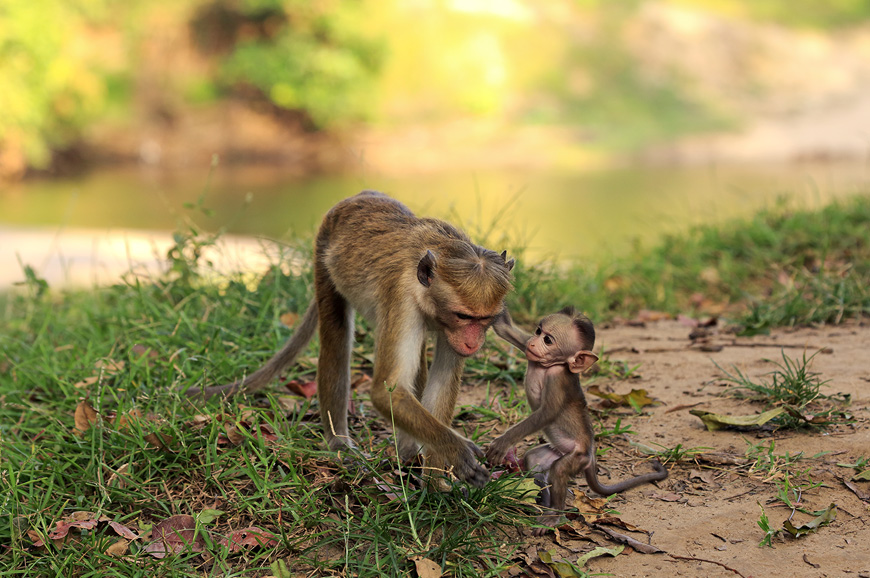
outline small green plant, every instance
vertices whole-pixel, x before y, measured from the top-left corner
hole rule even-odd
[[[612,378],[620,380],[626,380],[638,377],[637,371],[641,367],[640,363],[633,365],[623,360],[615,360],[610,358],[603,346],[600,353],[598,362],[588,371],[591,376],[589,383],[598,378]]]
[[[596,439],[600,439],[617,436],[636,433],[631,429],[631,425],[621,426],[621,417],[618,417],[613,427],[609,429],[602,429],[594,435]]]
[[[853,469],[858,473],[852,477],[856,480],[870,480],[870,458],[862,456],[857,459],[855,463],[850,464],[846,463],[837,463],[838,466]]]
[[[651,444],[663,449],[656,451],[654,449],[653,453],[663,464],[670,463],[679,463],[686,460],[693,460],[697,456],[712,449],[711,447],[701,446],[686,448],[682,444],[678,444],[672,448],[668,448],[665,446],[653,442]]]
[[[757,522],[758,526],[765,532],[765,535],[759,544],[759,546],[766,546],[773,547],[772,543],[772,539],[779,534],[782,530],[771,528],[769,519],[762,505],[759,502],[758,504],[761,509],[761,514],[759,519]]]
[[[714,362],[717,368],[725,374],[725,381],[737,384],[728,390],[738,396],[763,400],[772,405],[780,405],[784,404],[800,408],[805,406],[820,397],[820,388],[829,382],[819,379],[819,373],[809,371],[809,366],[818,351],[808,358],[805,352],[800,362],[788,358],[782,349],[783,364],[768,359],[779,368],[767,374],[771,376],[770,383],[756,383],[743,374],[738,368],[734,367],[734,374],[730,373]]]
[[[725,392],[739,397],[764,402],[767,407],[783,407],[786,411],[775,419],[779,426],[785,428],[798,428],[810,426],[825,426],[838,421],[842,422],[845,416],[833,403],[842,404],[850,402],[848,396],[830,396],[820,393],[821,387],[826,386],[829,380],[822,380],[819,373],[810,371],[809,367],[817,352],[807,357],[805,352],[799,361],[788,358],[782,349],[782,363],[766,359],[778,367],[768,374],[771,379],[767,382],[756,382],[747,377],[737,366],[732,366],[733,373],[726,370],[714,362],[716,366],[724,375],[724,381],[736,384]],[[822,405],[821,401],[829,402]]]
[[[781,455],[775,454],[775,440],[771,439],[769,443],[765,443],[753,444],[745,438],[744,439],[748,446],[745,454],[746,458],[753,461],[749,469],[749,473],[758,472],[763,472],[766,479],[772,479],[778,477],[782,472],[790,470],[799,461],[803,458],[803,452],[799,452],[795,454],[786,453]]]
[[[805,484],[793,484],[791,475],[786,471],[782,478],[776,481],[777,488],[776,499],[780,501],[793,511],[800,511],[806,513],[810,513],[801,507],[801,501],[804,492],[823,486],[823,482],[812,482],[811,480]],[[800,478],[809,473],[809,469],[795,474],[795,478]]]

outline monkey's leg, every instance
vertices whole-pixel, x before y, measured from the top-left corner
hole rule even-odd
[[[579,472],[584,466],[588,466],[588,460],[585,454],[573,452],[563,455],[551,463],[547,479],[550,485],[548,503],[542,504],[552,509],[553,511],[545,513],[538,517],[538,522],[544,525],[553,527],[557,525],[566,506],[569,480]],[[549,531],[545,528],[539,528],[534,531],[534,535],[542,535]]]
[[[534,481],[542,488],[539,501],[540,505],[547,507],[551,507],[551,495],[549,479],[549,475],[552,464],[563,455],[549,444],[543,444],[529,450],[524,455],[522,459],[522,466],[525,471],[535,472]]]
[[[318,362],[317,379],[321,419],[324,429],[324,435],[331,449],[337,450],[346,447],[355,447],[348,432],[347,413],[350,396],[350,365],[353,337],[354,311],[344,298],[338,293],[322,269],[315,267],[316,293],[319,311],[321,349]]]

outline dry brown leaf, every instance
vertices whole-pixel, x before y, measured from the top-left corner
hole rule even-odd
[[[417,556],[410,559],[414,562],[416,571],[419,578],[440,578],[442,575],[442,569],[438,564],[431,560],[420,556]]]
[[[260,547],[271,548],[277,545],[276,537],[270,532],[266,531],[254,526],[239,530],[234,531],[226,538],[217,542],[228,547],[229,552],[236,552],[245,549],[250,549],[256,547]]]
[[[77,405],[74,416],[75,424],[75,429],[74,433],[79,436],[82,436],[91,426],[97,422],[99,414],[85,399]]]
[[[224,433],[218,436],[217,444],[222,445],[228,443],[238,447],[244,440],[244,435],[239,430],[239,429],[235,424],[225,423],[224,426]]]
[[[140,344],[136,344],[131,347],[130,351],[134,356],[139,357],[145,357],[149,358],[149,360],[157,358],[159,356],[158,352],[146,346]]]
[[[355,390],[361,386],[366,385],[372,381],[372,379],[369,375],[365,374],[360,374],[354,378],[351,384],[351,389]]]
[[[672,492],[668,492],[660,493],[654,492],[651,496],[652,498],[657,499],[668,502],[677,502],[683,499],[683,496]]]
[[[166,434],[157,432],[153,432],[143,436],[144,440],[157,449],[166,451],[170,451],[169,447],[174,440]]]
[[[144,550],[153,557],[162,558],[168,555],[177,554],[189,550],[193,552],[201,552],[204,548],[204,542],[201,536],[196,535],[195,527],[196,523],[192,515],[175,515],[154,525],[151,534],[154,541],[147,545]]]
[[[130,541],[122,539],[117,541],[112,544],[106,549],[104,553],[110,556],[115,557],[122,557],[128,553]]]
[[[287,312],[282,314],[279,319],[281,323],[288,327],[293,327],[297,322],[299,318],[299,314],[295,312]]]
[[[84,379],[74,384],[74,387],[80,389],[88,387],[92,385],[98,381],[98,376],[92,376]]]
[[[317,391],[317,385],[316,381],[311,381],[303,382],[300,380],[292,380],[284,384],[287,389],[296,394],[304,397],[309,400]]]
[[[110,521],[109,526],[119,535],[130,540],[135,540],[139,538],[139,535],[132,530],[126,526],[114,521]]]
[[[116,374],[123,370],[126,364],[122,361],[118,361],[110,359],[102,359],[97,361],[94,365],[96,369],[101,371],[107,375],[111,375]]]
[[[713,471],[707,470],[701,470],[691,469],[689,473],[689,479],[697,479],[707,484],[715,484],[715,476]]]
[[[595,527],[607,534],[618,542],[628,545],[638,552],[646,554],[659,553],[665,553],[665,551],[649,544],[645,544],[631,537],[614,531],[608,528],[597,526]]]

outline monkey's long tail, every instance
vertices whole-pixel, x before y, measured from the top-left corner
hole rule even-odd
[[[601,484],[597,478],[595,470],[594,461],[592,467],[586,467],[585,474],[588,486],[599,495],[607,496],[624,491],[642,484],[654,481],[659,481],[667,478],[668,472],[658,460],[656,458],[651,462],[655,471],[645,474],[637,476],[609,486]]]
[[[227,384],[208,387],[203,389],[191,389],[187,391],[187,396],[205,401],[215,395],[231,396],[241,392],[253,392],[261,389],[293,363],[299,354],[309,343],[317,329],[319,316],[316,300],[312,300],[295,332],[287,341],[280,351],[261,367],[243,380]]]

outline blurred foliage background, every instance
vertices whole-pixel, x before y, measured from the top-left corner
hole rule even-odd
[[[183,159],[194,154],[192,142],[203,141],[241,157],[265,159],[270,140],[312,141],[311,135],[344,135],[368,127],[388,129],[416,124],[487,119],[517,126],[571,127],[572,138],[603,150],[632,151],[676,136],[738,126],[774,96],[790,107],[789,93],[808,94],[793,79],[808,75],[799,70],[780,83],[766,80],[785,74],[769,64],[796,44],[795,55],[828,52],[837,60],[838,37],[866,30],[870,7],[866,0],[547,0],[159,0],[0,0],[0,175],[15,178],[35,169],[62,168],[87,158],[105,161]],[[696,45],[667,44],[675,39],[691,39],[690,29],[704,34]],[[816,83],[828,86],[829,66]],[[191,139],[169,137],[190,133]],[[176,150],[166,141],[178,140]]]

